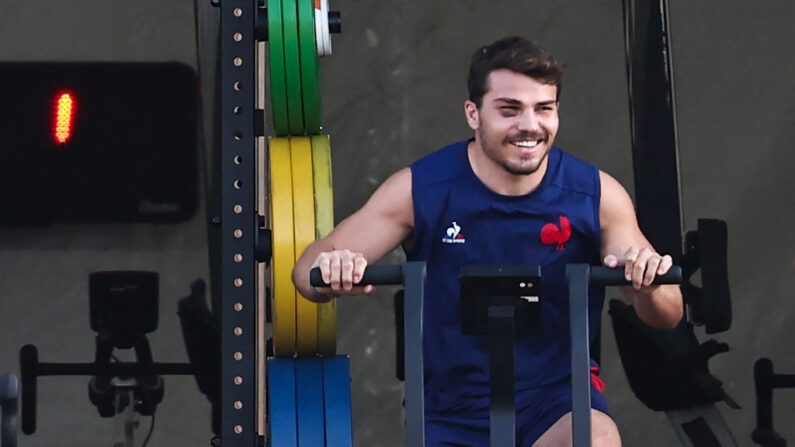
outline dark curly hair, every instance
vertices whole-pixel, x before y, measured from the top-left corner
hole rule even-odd
[[[468,78],[469,99],[480,108],[484,94],[488,91],[487,79],[490,73],[495,70],[504,69],[523,74],[545,84],[557,86],[557,96],[559,100],[562,84],[563,68],[548,52],[529,40],[518,36],[513,36],[501,39],[487,46],[479,48],[472,56]]]

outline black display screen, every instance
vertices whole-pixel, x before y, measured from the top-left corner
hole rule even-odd
[[[0,225],[45,225],[63,222],[178,222],[190,219],[197,207],[198,149],[197,76],[192,68],[180,63],[0,63]]]

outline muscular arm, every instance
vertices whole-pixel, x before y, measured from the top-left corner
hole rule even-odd
[[[328,235],[310,245],[299,258],[293,271],[293,280],[299,292],[310,300],[323,301],[321,297],[316,296],[309,282],[309,271],[321,253],[339,250],[348,250],[355,253],[361,253],[367,264],[376,262],[396,247],[410,234],[414,223],[411,190],[411,172],[409,168],[404,168],[393,175],[380,186],[362,208],[344,220]],[[354,268],[352,263],[342,262],[335,271],[335,265],[331,266],[331,283],[336,286],[335,291],[340,289],[340,280],[344,280],[346,272],[350,275]]]
[[[667,265],[661,266],[660,257],[639,229],[632,201],[623,187],[614,179],[605,173],[600,172],[601,187],[600,216],[602,235],[602,256],[608,266],[625,265],[627,276],[633,283],[633,287],[622,287],[622,292],[635,309],[640,319],[650,326],[658,328],[673,328],[681,320],[683,312],[682,296],[679,287],[675,285],[649,286],[649,284],[656,274],[661,274],[668,270],[670,261],[661,261]]]

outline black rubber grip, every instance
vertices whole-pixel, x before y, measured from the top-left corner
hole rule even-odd
[[[631,282],[625,279],[623,267],[612,268],[608,267],[591,267],[590,278],[592,282],[598,282],[605,285],[614,286],[631,285]],[[682,270],[680,266],[672,266],[666,274],[662,275],[657,275],[652,284],[680,284],[682,281]]]
[[[366,268],[362,279],[357,285],[398,285],[403,284],[403,275],[401,265],[375,265]],[[317,287],[328,286],[328,284],[323,282],[320,268],[316,267],[310,271],[310,285]]]
[[[35,346],[31,345],[24,345],[20,351],[21,398],[21,424],[23,433],[28,434],[34,433],[36,429],[36,412],[37,390],[37,374],[38,352]]]

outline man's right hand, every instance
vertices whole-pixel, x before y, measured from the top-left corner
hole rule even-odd
[[[318,287],[314,289],[321,295],[326,295],[319,297],[328,299],[342,294],[351,295],[371,294],[376,288],[372,285],[358,285],[362,278],[367,265],[367,261],[362,253],[356,253],[346,249],[319,253],[311,267],[319,267],[324,282],[331,285],[328,287]]]

